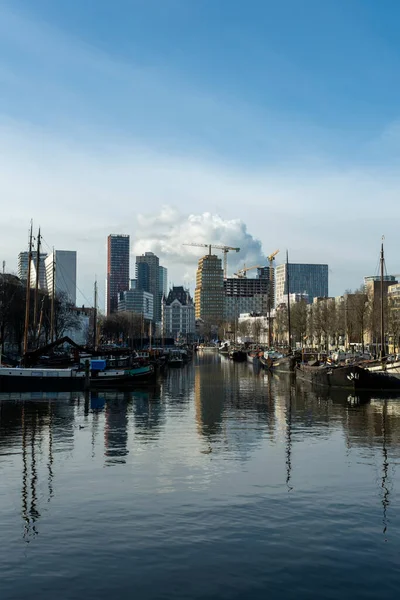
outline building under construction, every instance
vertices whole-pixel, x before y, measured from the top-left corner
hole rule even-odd
[[[239,314],[252,312],[265,315],[274,308],[274,271],[273,267],[259,267],[257,270],[257,278],[248,278],[245,276],[240,276],[236,278],[227,278],[224,282],[224,319],[231,320],[237,318]]]

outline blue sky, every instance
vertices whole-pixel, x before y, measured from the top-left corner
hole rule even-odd
[[[132,236],[133,252],[156,248],[176,283],[193,282],[197,251],[179,248],[178,237],[242,245],[243,251],[232,266],[262,260],[261,254],[288,247],[293,262],[329,262],[332,295],[359,286],[363,275],[374,272],[381,234],[386,234],[388,270],[400,273],[400,246],[397,222],[399,215],[400,87],[397,76],[400,66],[398,27],[400,4],[391,0],[302,0],[261,1],[215,0],[34,0],[0,1],[0,149],[3,167],[0,177],[3,253],[8,265],[15,265],[17,252],[24,247],[30,217],[43,226],[50,245],[79,250],[79,287],[90,297],[94,272],[101,281],[105,275],[105,234],[122,230]],[[188,215],[208,213],[194,229]],[[261,240],[262,250],[251,237]]]

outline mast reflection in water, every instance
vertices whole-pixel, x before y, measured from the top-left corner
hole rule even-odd
[[[4,543],[0,550],[1,599],[37,597],[48,599],[131,597],[149,598],[314,598],[397,597],[400,513],[398,464],[400,457],[400,399],[365,396],[353,398],[347,394],[312,388],[285,375],[270,376],[246,363],[233,363],[215,353],[205,354],[181,370],[172,370],[153,386],[128,392],[0,395],[0,524]]]

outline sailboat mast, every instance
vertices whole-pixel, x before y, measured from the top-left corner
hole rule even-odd
[[[34,331],[36,336],[37,317],[38,307],[38,296],[39,282],[40,262],[40,258],[41,238],[40,229],[39,227],[37,240],[36,263],[36,272],[35,291],[34,302],[33,323]]]
[[[380,291],[381,301],[380,305],[381,313],[380,318],[381,316],[381,350],[380,357],[382,360],[385,356],[385,343],[384,320],[384,298],[383,294],[384,288],[384,253],[383,240],[381,245],[380,266]]]
[[[291,328],[290,307],[290,285],[289,268],[288,255],[288,251],[286,251],[286,270],[287,292],[288,314],[288,340],[289,350],[291,353]]]
[[[94,302],[93,323],[93,346],[96,351],[97,347],[97,279],[94,284]]]
[[[25,318],[24,336],[23,351],[24,356],[28,349],[28,339],[29,323],[30,301],[30,283],[31,271],[32,249],[33,224],[31,220],[30,232],[29,236],[28,257],[27,281],[26,284],[26,295]]]
[[[55,252],[53,246],[52,267],[52,285],[51,304],[50,327],[50,338],[52,343],[54,340],[54,329],[55,307],[55,272],[56,266],[55,262],[56,258]]]

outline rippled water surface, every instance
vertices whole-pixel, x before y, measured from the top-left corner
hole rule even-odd
[[[358,400],[336,392],[334,396],[300,385],[286,376],[270,377],[247,364],[235,364],[212,354],[198,358],[186,368],[171,371],[153,387],[126,393],[112,391],[84,396],[76,393],[0,395],[0,596],[1,600],[32,598],[55,600],[128,598],[151,599],[245,599],[400,598],[400,399],[369,397]]]

